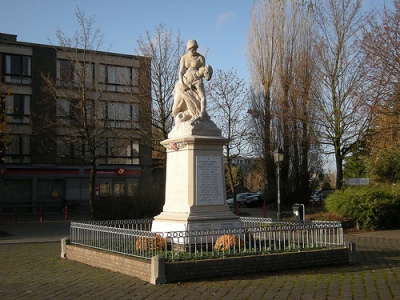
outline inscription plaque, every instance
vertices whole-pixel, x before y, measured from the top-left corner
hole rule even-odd
[[[222,168],[221,156],[196,156],[196,205],[222,205],[224,204]]]

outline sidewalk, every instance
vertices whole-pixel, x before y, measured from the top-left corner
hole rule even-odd
[[[65,237],[69,237],[70,223],[69,221],[61,221],[57,222],[53,220],[52,222],[34,223],[15,223],[0,224],[0,244],[22,243],[55,242],[60,240]]]
[[[13,216],[7,215],[0,216],[0,244],[29,243],[58,242],[65,237],[69,237],[70,233],[70,222],[88,219],[88,213],[72,213],[66,221],[64,214],[54,214],[45,216],[43,222],[40,222],[40,214],[34,214],[19,216],[17,223],[13,221]]]

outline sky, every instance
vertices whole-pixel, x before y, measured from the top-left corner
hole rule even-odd
[[[180,30],[182,40],[186,43],[190,39],[196,39],[199,45],[198,52],[206,56],[206,62],[216,69],[222,69],[226,71],[232,68],[240,69],[243,79],[247,74],[247,65],[245,57],[247,34],[253,1],[249,0],[155,0],[1,0],[2,17],[0,23],[0,32],[18,35],[17,41],[57,45],[58,41],[55,34],[57,29],[62,30],[68,37],[72,37],[79,27],[76,18],[75,13],[78,7],[88,17],[94,16],[96,21],[95,25],[104,35],[104,42],[100,50],[126,54],[137,54],[137,41],[140,36],[145,37],[148,30],[152,36],[157,25],[162,23],[175,34]]]
[[[18,35],[17,40],[23,42],[58,45],[58,41],[55,33],[59,28],[67,37],[72,37],[79,28],[75,14],[78,8],[85,13],[87,18],[94,17],[95,21],[94,27],[100,29],[104,36],[104,42],[100,50],[124,54],[137,55],[137,41],[140,36],[145,38],[147,30],[152,35],[159,24],[163,24],[175,34],[179,30],[182,38],[185,42],[191,39],[197,40],[199,47],[198,52],[206,56],[206,62],[212,66],[214,70],[219,69],[226,71],[233,69],[237,70],[237,76],[248,82],[249,76],[246,59],[247,47],[247,38],[254,0],[108,0],[1,0],[1,7],[0,32]],[[363,0],[366,7],[381,7],[385,2],[391,5],[393,0]]]

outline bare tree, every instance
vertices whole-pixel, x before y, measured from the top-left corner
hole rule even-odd
[[[343,160],[360,138],[362,133],[368,125],[370,113],[368,108],[360,97],[367,72],[365,68],[365,60],[357,43],[361,36],[363,26],[365,26],[366,16],[361,10],[361,0],[329,0],[315,5],[317,33],[315,45],[316,65],[317,71],[316,76],[320,86],[314,96],[315,111],[314,120],[316,124],[316,132],[323,151],[327,154],[333,154],[336,162],[336,188],[342,188]]]
[[[168,138],[168,134],[171,130],[174,122],[172,114],[173,96],[173,92],[175,84],[178,80],[180,56],[184,53],[185,48],[179,32],[174,36],[172,30],[168,30],[164,24],[159,24],[155,29],[154,36],[147,31],[145,37],[141,37],[137,40],[138,46],[137,52],[141,55],[146,56],[151,58],[151,84],[145,83],[147,86],[151,86],[152,108],[152,113],[147,114],[151,119],[150,121],[153,128],[153,140],[149,141],[153,151],[153,156],[161,160],[163,166],[165,163],[165,148],[160,146],[160,141],[164,140]]]
[[[54,100],[52,107],[54,107],[59,117],[54,118],[48,115],[37,116],[47,128],[62,126],[62,134],[52,134],[50,138],[55,139],[56,145],[65,144],[72,144],[74,149],[72,159],[81,160],[83,164],[87,161],[91,169],[89,181],[89,201],[91,212],[95,196],[95,180],[97,155],[99,131],[98,121],[91,117],[97,115],[94,113],[100,110],[96,107],[99,103],[98,99],[92,99],[91,94],[94,89],[93,76],[93,54],[89,51],[96,51],[102,42],[102,37],[98,29],[93,29],[94,18],[86,19],[85,14],[78,9],[75,15],[80,28],[72,38],[67,37],[59,28],[56,32],[56,35],[63,54],[65,54],[65,60],[60,67],[60,73],[61,85],[65,85],[67,88],[61,90],[57,88],[57,83],[56,79],[48,74],[42,74],[45,85],[45,90]],[[48,101],[52,102],[51,97]],[[78,49],[84,49],[80,52]],[[34,127],[39,124],[33,124]]]
[[[34,132],[41,132],[37,138],[42,140],[51,138],[56,146],[57,162],[62,163],[90,165],[89,188],[89,204],[92,212],[96,193],[96,170],[98,164],[123,163],[132,163],[133,153],[139,153],[139,143],[132,140],[139,140],[141,136],[134,132],[138,125],[139,117],[139,111],[138,104],[134,102],[130,93],[139,74],[139,70],[129,65],[133,59],[128,58],[122,62],[116,60],[124,58],[109,57],[107,53],[100,52],[99,48],[102,43],[102,35],[99,30],[93,27],[95,21],[94,17],[86,18],[85,13],[77,9],[76,16],[79,29],[72,38],[68,37],[59,29],[56,33],[60,45],[56,47],[57,55],[57,66],[58,74],[41,74],[44,81],[44,89],[48,96],[47,109],[39,110],[36,107],[32,114],[36,114],[34,126],[38,129]],[[116,88],[120,92],[118,98],[112,93]],[[144,61],[142,68],[146,68]]]
[[[236,194],[234,180],[234,176],[232,168],[232,159],[244,154],[248,154],[248,135],[249,129],[247,119],[247,107],[249,94],[243,79],[238,78],[236,70],[233,69],[227,72],[220,70],[214,71],[213,79],[208,85],[207,89],[209,102],[209,111],[212,112],[212,118],[222,131],[222,135],[228,139],[228,143],[225,147],[225,153],[227,173],[234,201],[236,200]]]

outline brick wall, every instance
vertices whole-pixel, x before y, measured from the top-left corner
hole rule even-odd
[[[66,245],[66,258],[96,267],[106,269],[114,272],[118,272],[126,275],[138,278],[145,281],[150,281],[151,269],[151,262],[145,260],[132,258],[117,254],[73,245]]]
[[[338,265],[342,265],[349,264],[349,259],[351,255],[356,255],[348,248],[328,249],[287,253],[279,253],[241,257],[179,262],[164,262],[164,260],[159,261],[160,266],[157,266],[158,270],[154,270],[154,264],[152,274],[152,262],[148,261],[88,248],[72,245],[65,245],[66,258],[87,264],[96,267],[102,268],[135,277],[151,283],[160,283],[184,281],[221,276],[228,276],[273,271],[286,270],[298,268],[310,268],[319,266]]]
[[[288,270],[298,268],[310,268],[319,266],[336,265],[343,265],[349,263],[349,250],[345,248],[340,249],[331,249],[306,252],[281,253],[262,255],[258,255],[243,257],[235,257],[222,259],[204,260],[196,261],[165,263],[165,275],[167,282],[173,282],[223,276],[237,275],[253,273],[259,273],[271,271]]]

